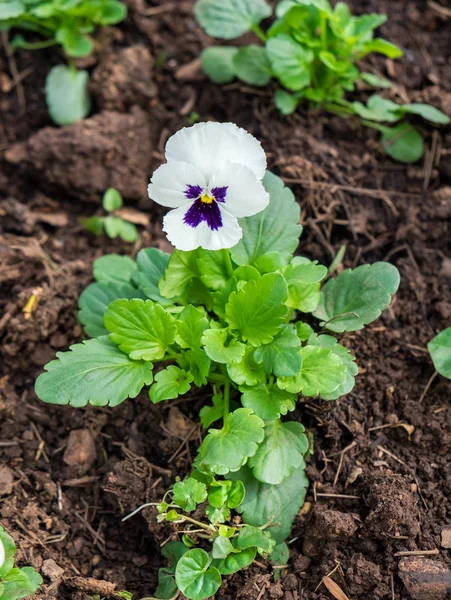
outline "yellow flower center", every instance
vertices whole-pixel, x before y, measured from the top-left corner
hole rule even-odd
[[[208,194],[203,194],[200,196],[200,200],[202,203],[209,204],[213,203],[214,199],[213,197]]]

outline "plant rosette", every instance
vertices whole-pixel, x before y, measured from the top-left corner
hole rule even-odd
[[[198,22],[206,33],[216,38],[230,40],[252,31],[258,42],[247,46],[211,46],[202,51],[201,59],[204,72],[217,84],[226,84],[237,78],[249,85],[266,86],[273,78],[279,85],[274,97],[275,105],[283,115],[290,115],[301,104],[319,107],[345,118],[354,115],[360,116],[363,124],[380,131],[383,150],[395,160],[408,163],[415,162],[424,154],[422,134],[406,119],[411,116],[420,117],[433,124],[444,125],[449,123],[449,117],[436,108],[423,103],[398,104],[377,94],[372,95],[365,104],[359,101],[348,101],[345,94],[361,90],[391,88],[391,82],[377,75],[361,71],[358,66],[360,60],[374,52],[392,59],[402,57],[402,52],[397,46],[375,35],[375,30],[387,20],[386,15],[374,13],[354,16],[345,2],[337,2],[333,8],[328,0],[280,0],[275,9],[276,19],[265,32],[260,23],[273,13],[266,0],[197,0],[194,11]]]
[[[232,124],[200,123],[176,133],[166,144],[166,163],[155,172],[148,189],[151,198],[170,209],[162,227],[176,248],[171,255],[154,248],[140,250],[135,261],[126,256],[108,255],[94,261],[94,282],[81,294],[79,315],[89,339],[57,354],[36,381],[36,393],[44,402],[75,406],[115,406],[138,395],[146,385],[152,403],[173,400],[197,388],[206,400],[198,415],[206,434],[197,454],[190,477],[174,484],[157,507],[158,520],[172,523],[176,531],[182,523],[183,540],[165,548],[170,565],[161,571],[158,598],[171,598],[179,591],[192,600],[200,600],[215,594],[223,577],[250,565],[257,554],[287,556],[286,540],[307,492],[306,461],[311,450],[304,426],[291,415],[302,398],[335,399],[352,391],[358,369],[350,349],[339,341],[342,333],[357,331],[377,319],[389,305],[400,281],[396,267],[383,262],[346,269],[334,277],[342,252],[329,268],[307,257],[294,256],[302,230],[299,204],[280,178],[266,170],[266,157],[257,139]]]

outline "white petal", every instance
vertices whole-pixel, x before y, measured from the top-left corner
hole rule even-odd
[[[190,164],[182,162],[174,162],[162,165],[154,172],[148,187],[148,194],[150,198],[159,204],[172,208],[175,208],[187,203],[188,200],[185,194],[188,185],[199,185],[203,190],[206,186],[206,181],[202,174],[194,167]]]
[[[262,180],[266,169],[266,158],[265,153],[259,141],[246,131],[231,123],[222,123],[208,122],[195,124],[191,127],[180,130],[168,140],[165,151],[168,162],[186,162],[195,166],[208,180],[212,175],[224,162],[228,161],[244,165],[253,171],[258,179]]]
[[[206,222],[202,222],[195,228],[184,223],[184,217],[191,203],[187,204],[171,211],[163,218],[163,231],[166,232],[168,240],[178,249],[188,251],[201,247],[210,250],[216,250],[224,248],[229,248],[237,244],[242,236],[242,230],[236,219],[221,207],[220,208],[223,224],[221,228],[213,231],[208,226]]]
[[[246,217],[259,213],[268,205],[270,197],[260,180],[257,179],[252,171],[246,167],[228,162],[223,164],[219,170],[214,174],[210,180],[209,189],[227,186],[227,190],[225,198],[225,202],[220,204],[226,210],[234,216],[238,218]]]

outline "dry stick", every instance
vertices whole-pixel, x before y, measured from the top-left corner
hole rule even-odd
[[[343,458],[345,453],[357,445],[355,441],[354,441],[340,452],[340,458],[339,463],[336,474],[334,479],[333,486],[335,488],[337,484],[338,480],[341,470],[343,462]]]
[[[1,32],[2,37],[2,41],[5,51],[7,57],[8,63],[13,80],[17,87],[17,95],[22,115],[25,111],[26,104],[25,99],[24,89],[20,79],[20,74],[17,68],[17,65],[13,55],[13,53],[9,44],[8,35],[6,31]]]
[[[347,499],[359,499],[360,501],[360,496],[331,493],[316,493],[316,496],[321,497],[344,498]]]
[[[430,378],[427,383],[421,396],[419,400],[419,403],[421,403],[425,397],[430,387],[438,373],[437,371],[434,371],[433,375]]]
[[[169,459],[167,464],[171,464],[171,463],[177,456],[184,446],[184,445],[188,443],[192,435],[196,430],[197,428],[197,423],[189,432],[183,440],[177,449]]]
[[[441,552],[437,549],[433,549],[435,550],[423,550],[405,551],[401,551],[394,554],[393,556],[397,557],[400,556],[400,557],[405,556],[412,556],[433,555],[439,555],[440,553]]]
[[[381,452],[386,454],[392,458],[399,463],[406,467],[407,467],[406,463],[399,458],[391,452],[380,445],[377,445],[377,447]]]

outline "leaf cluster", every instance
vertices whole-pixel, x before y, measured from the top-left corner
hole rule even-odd
[[[15,560],[16,547],[13,538],[0,525],[0,600],[19,600],[35,593],[43,581],[41,576],[31,567],[25,567],[19,568],[14,566]]]
[[[104,232],[112,239],[119,237],[125,241],[133,244],[138,238],[138,232],[136,226],[132,223],[123,218],[117,213],[123,206],[123,199],[119,191],[113,188],[109,188],[104,194],[102,202],[103,209],[108,213],[112,213],[106,217],[96,216],[80,219],[82,225],[89,231],[99,236]]]
[[[302,424],[288,418],[300,397],[336,398],[352,390],[358,369],[352,354],[333,334],[356,331],[375,320],[388,305],[399,284],[398,270],[386,262],[344,270],[332,279],[327,268],[305,257],[293,256],[301,233],[300,210],[290,190],[273,174],[267,173],[263,182],[271,198],[268,207],[259,214],[240,220],[244,238],[231,250],[183,252],[176,250],[170,255],[153,248],[141,250],[135,261],[125,256],[107,255],[94,262],[94,282],[80,295],[80,319],[91,339],[71,347],[70,351],[59,353],[36,382],[36,394],[44,401],[55,404],[115,406],[148,386],[152,403],[175,399],[205,385],[205,398],[211,397],[200,410],[200,420],[207,432],[195,460],[195,475],[173,486],[171,501],[160,506],[160,518],[173,522],[192,522],[191,514],[202,504],[208,519],[207,532],[213,539],[235,510],[241,513],[244,523],[252,527],[270,526],[271,537],[280,545],[286,538],[306,494],[305,458],[309,451],[309,441]],[[241,547],[242,531],[234,538],[216,543],[211,556],[200,548],[193,548],[170,576],[185,596],[195,599],[212,595],[222,576],[250,563],[237,560],[243,551],[251,563],[260,545]],[[231,551],[221,559],[219,545]],[[316,334],[310,323],[316,323],[324,330]]]
[[[404,162],[414,162],[423,155],[423,143],[420,133],[404,118],[409,115],[419,116],[434,124],[447,124],[450,120],[444,113],[428,105],[417,103],[399,105],[377,94],[370,97],[367,104],[346,100],[346,94],[364,86],[379,88],[392,87],[389,81],[373,74],[360,71],[356,64],[373,51],[393,59],[402,56],[402,50],[386,40],[375,36],[375,30],[387,20],[384,14],[352,15],[346,2],[338,2],[333,9],[328,0],[281,0],[276,9],[276,19],[265,33],[259,23],[271,14],[271,7],[263,0],[197,0],[195,11],[198,22],[208,34],[216,38],[230,40],[252,30],[263,43],[244,46],[215,46],[205,49],[201,56],[204,71],[216,83],[228,83],[236,77],[249,85],[266,86],[273,78],[280,84],[273,100],[282,114],[288,115],[294,112],[300,103],[318,106],[346,118],[351,115],[359,115],[365,124],[381,131],[383,149],[394,159]]]

